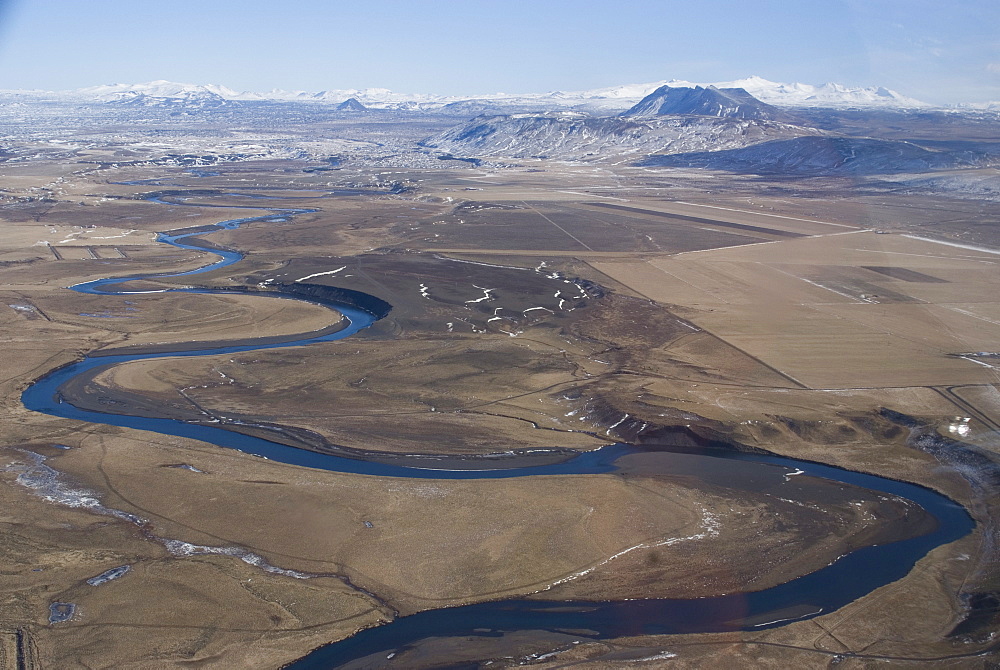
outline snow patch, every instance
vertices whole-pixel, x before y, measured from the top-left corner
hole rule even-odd
[[[342,271],[348,267],[344,266],[335,270],[323,272],[314,273],[300,278],[295,280],[295,282],[301,282],[313,278],[321,276],[332,275],[336,274]]]

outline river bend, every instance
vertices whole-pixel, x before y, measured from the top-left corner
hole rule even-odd
[[[494,636],[524,630],[587,631],[580,636],[598,639],[635,635],[759,630],[833,611],[903,576],[930,550],[969,534],[975,525],[965,510],[941,494],[920,486],[790,458],[707,449],[684,458],[739,460],[744,470],[764,477],[785,477],[791,470],[908,499],[924,508],[937,521],[934,531],[901,541],[858,549],[817,571],[766,590],[706,598],[559,602],[513,599],[431,610],[405,617],[320,648],[287,667],[297,670],[330,668],[380,651],[388,654],[428,637]],[[475,479],[607,473],[615,470],[617,459],[643,450],[619,443],[579,455],[559,463],[518,468],[445,470],[428,468],[426,461],[384,463],[302,450],[204,423],[97,412],[77,407],[64,399],[59,389],[72,378],[103,367],[152,358],[201,356],[305,345],[347,338],[372,324],[377,317],[355,306],[337,305],[350,325],[336,332],[274,344],[253,342],[188,351],[90,356],[43,376],[24,391],[21,400],[30,410],[82,421],[126,427],[194,439],[295,465],[361,475],[434,479]],[[217,261],[188,272],[99,279],[70,287],[84,293],[111,295],[142,294],[114,287],[133,280],[197,275],[225,267],[243,259],[238,251],[197,246],[190,239],[213,231],[201,229],[159,234],[158,241],[180,248],[204,251],[219,256]],[[268,208],[263,216],[223,221],[215,229],[232,229],[244,224],[281,221],[314,210]],[[165,291],[185,293],[214,293],[209,289],[179,288]],[[203,206],[155,199],[171,206]]]

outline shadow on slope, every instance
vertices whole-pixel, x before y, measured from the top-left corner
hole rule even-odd
[[[768,141],[746,147],[728,150],[695,152],[651,156],[637,163],[638,166],[663,167],[694,167],[760,174],[810,175],[831,174],[846,174],[863,175],[901,173],[915,173],[959,168],[984,167],[995,161],[986,152],[971,150],[932,150],[909,142],[861,138],[804,136],[795,138]]]

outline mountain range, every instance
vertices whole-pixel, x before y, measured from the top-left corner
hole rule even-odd
[[[474,97],[396,94],[388,89],[246,92],[215,85],[193,85],[159,80],[141,84],[116,84],[58,92],[34,91],[0,91],[0,102],[9,122],[35,131],[40,123],[99,126],[104,123],[127,128],[187,127],[197,136],[207,128],[281,128],[351,120],[337,129],[350,135],[295,142],[283,137],[265,149],[255,140],[250,150],[219,149],[220,155],[259,156],[261,151],[325,161],[386,161],[424,166],[448,159],[503,162],[509,159],[552,159],[678,169],[704,169],[753,174],[800,176],[899,176],[896,181],[907,184],[905,175],[949,175],[947,180],[934,182],[939,190],[978,194],[994,187],[976,170],[1000,168],[1000,142],[996,142],[1000,113],[987,104],[938,110],[886,89],[778,83],[752,76],[739,81],[699,84],[677,80],[582,91],[516,95],[496,94]],[[398,134],[387,144],[386,128]]]
[[[816,86],[806,84],[773,82],[758,76],[752,76],[744,79],[726,82],[696,83],[675,79],[643,84],[633,84],[579,91],[555,91],[543,93],[511,94],[500,93],[458,96],[398,93],[382,88],[327,90],[315,92],[274,89],[266,92],[241,91],[215,84],[189,84],[158,80],[144,83],[100,85],[65,91],[17,90],[0,91],[5,96],[78,102],[113,102],[132,99],[142,95],[152,98],[170,99],[209,95],[230,101],[289,101],[339,104],[353,98],[362,106],[372,109],[414,109],[430,111],[455,103],[473,102],[555,108],[581,108],[590,110],[623,111],[659,89],[713,87],[719,90],[741,89],[765,104],[781,107],[805,107],[914,109],[932,106],[883,87],[850,87],[832,83]]]
[[[1000,163],[1000,146],[995,142],[996,116],[982,111],[979,116],[929,110],[849,110],[779,107],[763,102],[741,87],[661,86],[627,110],[616,115],[595,115],[577,111],[483,115],[422,140],[422,146],[456,156],[631,161],[640,166],[703,168],[758,174],[812,175],[922,173],[932,171],[992,167]],[[986,138],[968,141],[983,129],[987,131]]]
[[[793,125],[746,119],[692,115],[667,115],[650,118],[638,118],[626,116],[592,116],[576,112],[557,112],[544,114],[522,114],[482,116],[423,140],[423,146],[456,155],[486,157],[583,159],[633,156],[639,158],[656,154],[699,152],[739,148],[774,139],[799,137],[810,131]]]

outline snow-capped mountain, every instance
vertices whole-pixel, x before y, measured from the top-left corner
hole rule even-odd
[[[818,86],[808,84],[774,82],[755,75],[747,78],[730,81],[706,83],[675,79],[643,84],[633,84],[582,91],[570,94],[563,93],[553,94],[569,98],[618,100],[640,99],[663,87],[677,88],[714,87],[718,89],[742,89],[759,100],[772,105],[792,107],[836,107],[921,108],[932,106],[883,87],[850,87],[834,83],[828,83]]]
[[[776,120],[784,116],[780,110],[757,99],[741,88],[730,88],[722,89],[711,86],[679,87],[661,86],[623,114],[630,117],[645,118],[667,115],[688,114],[732,118],[766,120]]]
[[[994,101],[987,101],[976,103],[964,103],[957,105],[957,109],[963,109],[983,111],[1000,111],[1000,100]]]
[[[895,91],[882,87],[849,87],[834,83],[826,83],[820,86],[798,83],[787,84],[770,81],[758,76],[752,76],[745,79],[729,82],[724,85],[716,84],[720,87],[735,87],[742,88],[755,97],[769,104],[802,107],[883,107],[912,108],[931,107],[931,105],[903,95]]]
[[[631,84],[581,91],[559,91],[518,94],[496,93],[476,95],[446,95],[397,93],[385,88],[350,89],[334,89],[315,92],[275,89],[266,92],[238,91],[222,85],[181,83],[162,80],[132,84],[110,84],[57,92],[35,91],[4,91],[0,93],[25,99],[54,99],[79,102],[110,102],[126,96],[144,95],[153,98],[182,98],[189,95],[211,93],[227,100],[309,102],[339,104],[353,98],[368,109],[413,109],[433,111],[451,104],[463,102],[543,109],[580,108],[595,111],[622,112],[662,87],[676,88],[713,87],[720,89],[741,89],[768,105],[793,107],[876,108],[888,109],[929,107],[929,105],[882,87],[850,87],[832,83],[817,86],[806,84],[773,82],[758,76],[727,82],[693,82],[675,79],[642,84]]]
[[[762,102],[742,88],[662,85],[624,113],[616,116],[598,116],[576,111],[491,115],[483,115],[422,141],[424,146],[457,155],[475,157],[540,157],[579,160],[621,160],[631,154],[647,154],[639,166],[696,167],[735,171],[786,174],[885,174],[995,165],[997,157],[978,147],[923,146],[905,141],[852,137],[818,128],[814,122],[839,113],[818,107],[812,110],[781,108]],[[885,115],[882,111],[867,112],[872,119]],[[927,111],[914,116],[928,117]]]
[[[105,101],[119,100],[124,96],[132,97],[142,95],[152,98],[184,98],[196,94],[210,94],[231,100],[241,98],[243,94],[224,86],[211,84],[203,85],[188,84],[159,80],[135,84],[115,84],[94,86],[63,92],[65,96],[88,100]]]
[[[157,96],[142,92],[127,91],[108,101],[107,104],[124,107],[152,107],[191,110],[203,110],[216,109],[241,105],[239,101],[228,99],[218,94],[204,90],[192,90],[176,96]]]

